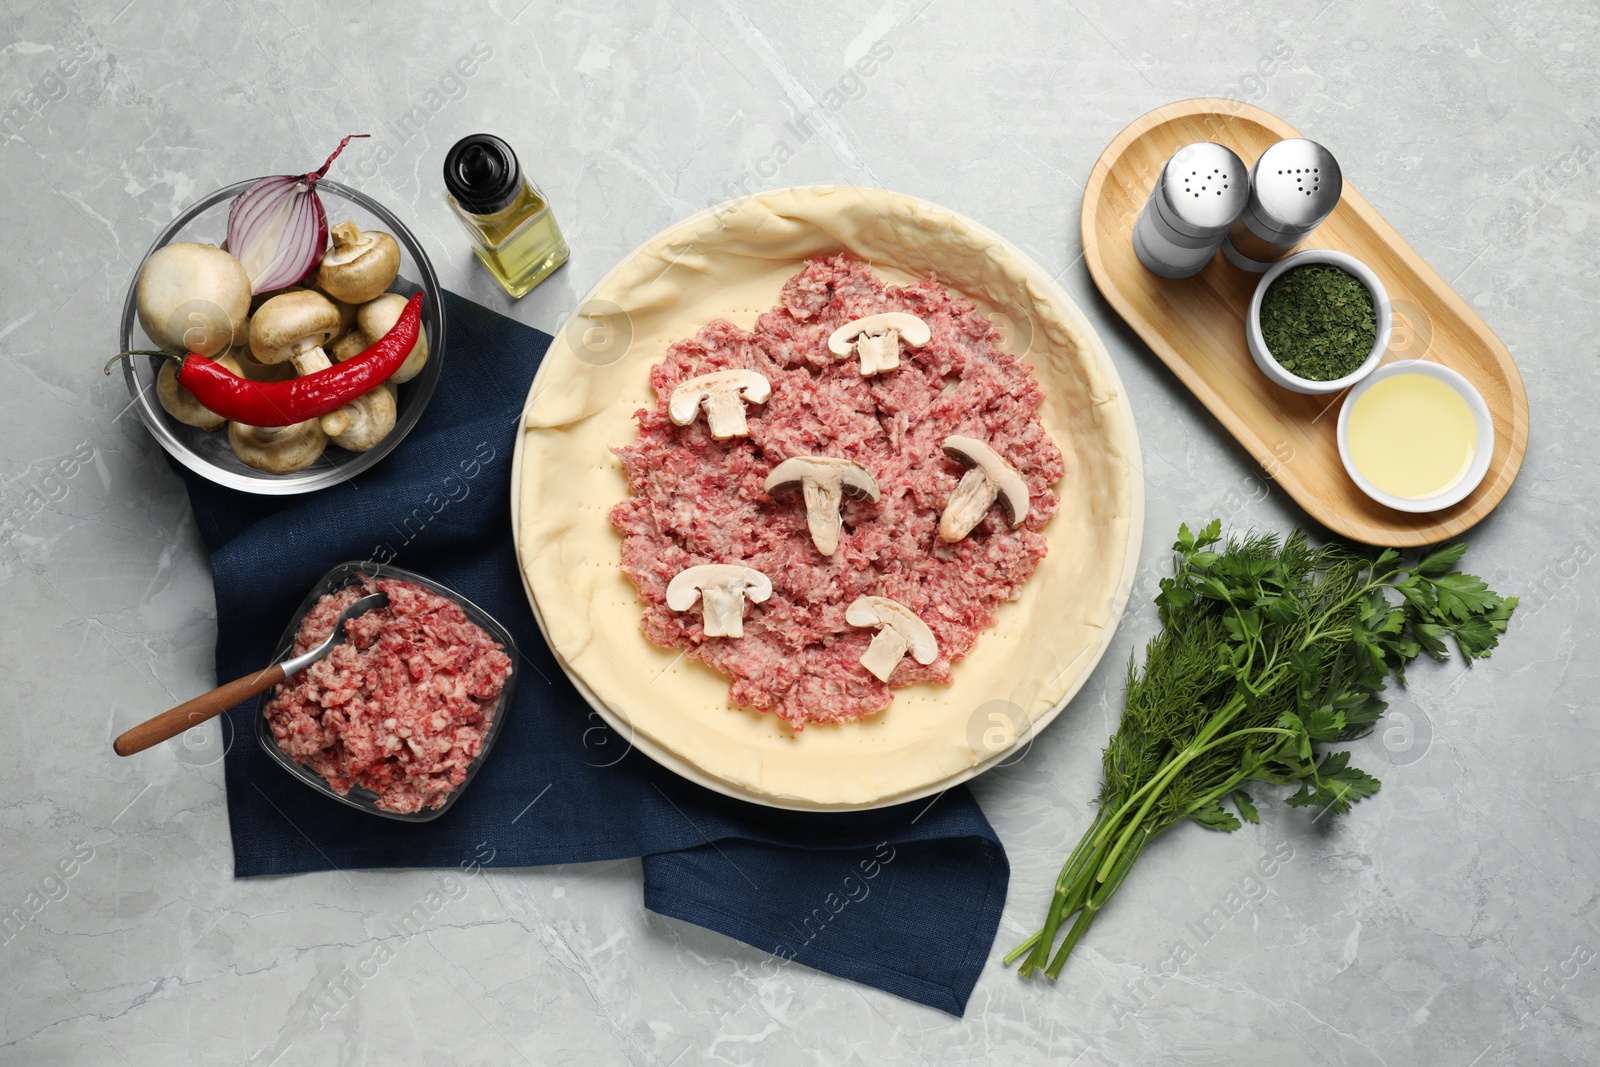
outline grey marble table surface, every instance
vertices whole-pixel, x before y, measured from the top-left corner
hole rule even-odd
[[[1600,207],[1600,9],[1587,2],[1169,2],[640,0],[616,4],[319,4],[303,0],[0,0],[0,676],[5,679],[0,797],[0,1064],[995,1064],[1583,1064],[1600,1062],[1597,622]],[[184,491],[114,379],[101,377],[130,275],[156,231],[193,199],[239,178],[315,166],[343,133],[372,132],[345,152],[336,176],[389,204],[414,227],[450,288],[548,331],[619,257],[666,224],[727,197],[772,186],[832,182],[879,186],[930,199],[988,224],[1058,275],[1108,344],[1138,418],[1148,499],[1139,592],[1149,593],[1180,520],[1284,530],[1308,520],[1102,301],[1083,263],[1078,211],[1091,164],[1120,128],[1154,106],[1200,94],[1257,102],[1332,148],[1350,180],[1499,334],[1519,363],[1532,411],[1526,464],[1502,506],[1470,534],[1469,568],[1524,601],[1500,653],[1476,666],[1419,664],[1384,731],[1353,746],[1385,786],[1347,816],[1314,824],[1278,804],[1229,838],[1182,826],[1154,846],[1058,983],[1023,983],[999,958],[1037,925],[1058,866],[1091,817],[1103,739],[1116,725],[1126,660],[1156,629],[1147,594],[1136,597],[1091,682],[1021,762],[974,783],[1014,865],[1010,895],[993,955],[962,1020],[809,970],[768,976],[755,949],[642,909],[638,861],[490,873],[455,887],[423,936],[395,941],[391,919],[440,886],[436,872],[397,871],[233,880],[221,765],[201,738],[119,761],[109,741],[132,723],[212,685],[216,603]],[[508,137],[545,188],[574,248],[570,264],[521,302],[509,301],[474,261],[441,196],[440,162],[454,139],[483,129]]]

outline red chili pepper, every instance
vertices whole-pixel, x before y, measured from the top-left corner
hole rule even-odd
[[[342,363],[305,376],[281,382],[262,382],[239,377],[209,358],[192,353],[179,358],[166,353],[141,351],[120,353],[105,367],[108,374],[115,361],[127,355],[160,354],[179,359],[177,381],[210,411],[229,420],[260,427],[288,426],[334,411],[386,381],[400,368],[419,338],[422,295],[420,291],[409,299],[393,327],[365,351]]]

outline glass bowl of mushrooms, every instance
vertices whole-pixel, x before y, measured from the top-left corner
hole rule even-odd
[[[384,459],[417,423],[438,382],[445,349],[442,291],[426,252],[402,222],[374,199],[325,177],[314,183],[333,241],[309,276],[274,285],[269,264],[252,263],[249,274],[222,247],[227,241],[232,203],[258,185],[256,178],[216,190],[187,208],[157,236],[128,289],[120,325],[121,352],[198,352],[245,379],[271,383],[305,375],[358,357],[396,323],[410,295],[423,293],[419,336],[404,364],[388,381],[335,411],[286,426],[253,426],[215,414],[179,383],[179,363],[160,354],[136,354],[121,360],[131,404],[162,448],[185,467],[218,484],[249,493],[278,496],[305,493],[346,481]],[[238,280],[258,278],[271,287],[239,295]]]

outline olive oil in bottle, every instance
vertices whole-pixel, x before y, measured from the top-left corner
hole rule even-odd
[[[546,200],[537,185],[523,173],[515,153],[505,141],[488,134],[475,134],[458,141],[445,157],[444,172],[448,203],[472,238],[476,256],[511,296],[522,297],[568,259],[569,249]]]

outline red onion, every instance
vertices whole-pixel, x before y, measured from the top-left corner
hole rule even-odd
[[[314,187],[350,140],[370,134],[346,136],[319,169],[303,175],[274,176],[261,179],[233,200],[230,207],[227,231],[227,249],[243,264],[252,284],[252,295],[291,286],[303,280],[317,269],[328,242],[327,214]]]

